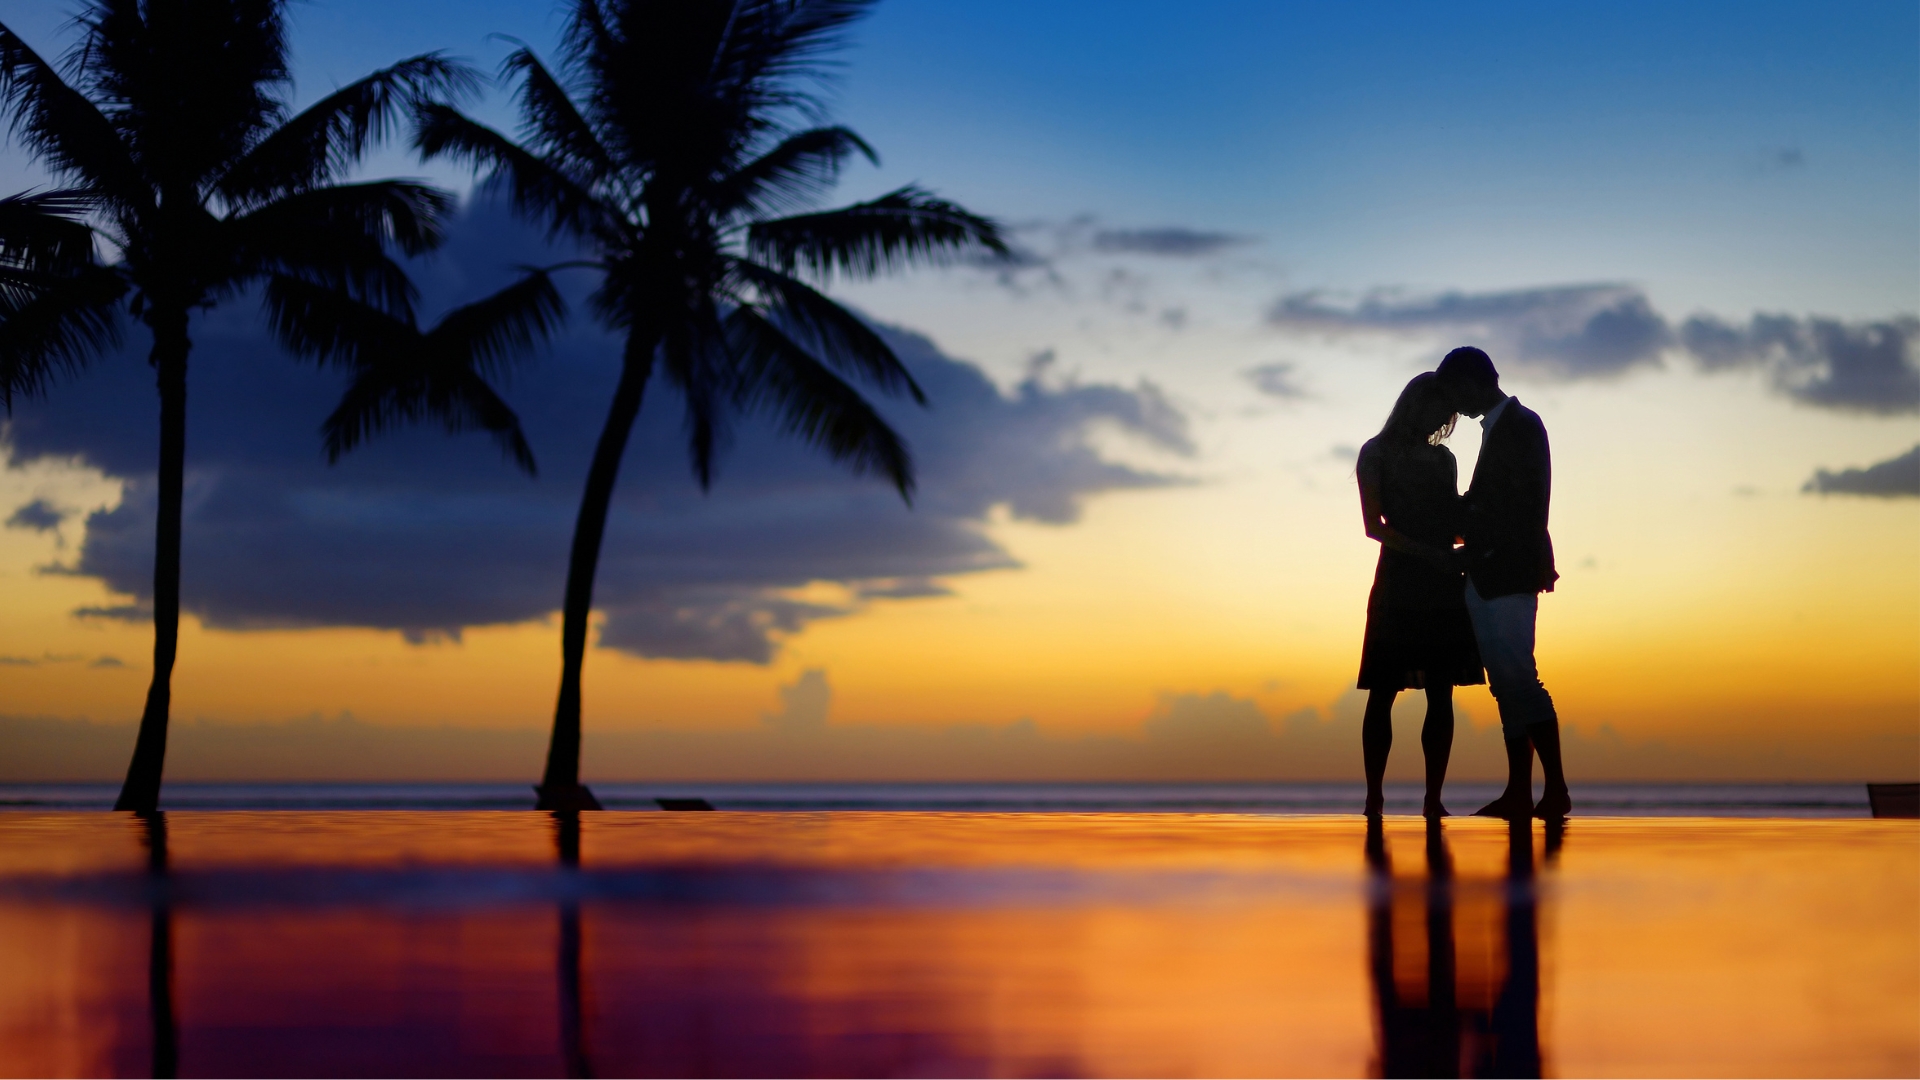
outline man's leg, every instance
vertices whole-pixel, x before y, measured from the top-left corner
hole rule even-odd
[[[1382,814],[1384,804],[1383,779],[1392,741],[1391,708],[1397,694],[1395,690],[1375,689],[1370,691],[1363,719],[1362,738],[1363,757],[1367,787],[1367,794],[1364,813],[1370,816]]]
[[[1483,599],[1470,581],[1466,587],[1466,602],[1488,678],[1489,687],[1499,707],[1509,766],[1507,785],[1501,796],[1475,813],[1486,817],[1525,818],[1533,813],[1530,778],[1535,727],[1554,718],[1552,700],[1538,679],[1533,656],[1537,595],[1522,594]],[[1553,730],[1553,759],[1558,769],[1557,729]]]
[[[1429,685],[1426,690],[1427,709],[1421,737],[1426,769],[1426,788],[1423,814],[1430,818],[1448,816],[1441,800],[1454,734],[1454,715],[1451,685]]]
[[[1534,809],[1534,816],[1551,820],[1565,817],[1571,810],[1570,792],[1564,775],[1561,751],[1560,735],[1556,718],[1531,724],[1528,729],[1530,739],[1539,756],[1543,769],[1545,783],[1541,800]]]

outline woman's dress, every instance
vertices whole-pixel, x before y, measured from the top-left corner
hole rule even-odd
[[[1417,556],[1382,546],[1368,605],[1368,617],[1357,686],[1361,689],[1395,690],[1484,683],[1483,667],[1464,600],[1464,574],[1443,570]],[[1372,442],[1362,450],[1359,468],[1378,475],[1381,511],[1388,524],[1406,537],[1447,550],[1459,532],[1461,500],[1457,492],[1457,463],[1448,448],[1435,446],[1388,453]]]

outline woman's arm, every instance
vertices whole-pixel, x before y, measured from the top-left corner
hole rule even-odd
[[[1356,469],[1360,492],[1365,534],[1388,548],[1420,558],[1442,569],[1451,569],[1449,558],[1450,552],[1407,536],[1388,523],[1382,510],[1380,493],[1381,479],[1378,459],[1374,455],[1363,452]]]

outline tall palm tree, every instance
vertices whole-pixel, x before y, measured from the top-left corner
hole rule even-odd
[[[657,370],[685,396],[692,468],[703,487],[710,483],[717,431],[729,410],[769,410],[787,430],[859,471],[879,473],[909,498],[914,481],[907,445],[847,380],[925,399],[890,348],[864,323],[801,278],[863,277],[976,249],[1006,252],[995,224],[913,186],[835,210],[799,213],[830,187],[848,156],[875,154],[852,130],[820,124],[825,111],[811,88],[827,70],[823,59],[872,0],[573,0],[558,76],[525,47],[505,61],[523,112],[519,143],[439,103],[421,108],[416,143],[423,156],[463,159],[505,186],[519,211],[584,244],[602,277],[590,301],[601,322],[625,334],[621,374],[591,462],[574,532],[563,606],[562,675],[539,806],[562,810],[598,806],[579,780],[581,676],[596,569],[620,462],[649,380]]]
[[[88,0],[75,20],[80,36],[67,55],[63,75],[0,23],[0,107],[39,162],[90,204],[95,227],[120,256],[114,267],[129,295],[131,313],[149,329],[161,403],[154,586],[155,664],[134,751],[116,807],[140,812],[156,809],[163,772],[172,673],[178,644],[181,520],[190,317],[277,273],[335,287],[386,307],[405,303],[412,289],[387,246],[414,254],[435,245],[450,197],[431,187],[406,181],[341,182],[369,146],[387,135],[416,96],[464,93],[473,76],[440,54],[420,55],[371,74],[292,114],[283,0]],[[50,354],[58,364],[84,360],[85,348]]]

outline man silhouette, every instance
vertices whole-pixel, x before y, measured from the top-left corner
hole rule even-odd
[[[1551,697],[1539,679],[1533,653],[1539,592],[1552,591],[1557,575],[1547,526],[1551,483],[1550,453],[1546,431],[1540,417],[1500,390],[1498,374],[1487,352],[1464,346],[1448,353],[1435,372],[1459,412],[1479,418],[1483,429],[1482,446],[1465,500],[1464,547],[1459,557],[1467,575],[1466,602],[1492,692],[1498,704],[1509,765],[1508,784],[1501,796],[1476,813],[1511,819],[1564,817],[1572,807],[1563,771],[1557,717]],[[1538,752],[1547,783],[1538,807],[1531,800],[1532,756]]]

